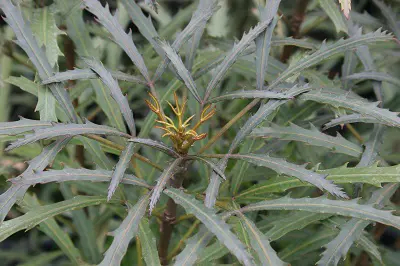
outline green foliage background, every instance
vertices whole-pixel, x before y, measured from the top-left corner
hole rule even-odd
[[[3,17],[0,28],[0,186],[0,257],[3,265],[192,265],[359,265],[399,265],[400,218],[398,214],[400,171],[400,96],[400,40],[400,1],[367,0],[353,1],[349,19],[345,18],[336,0],[267,0],[244,1],[240,0],[159,1],[109,0],[45,0],[0,0]],[[207,138],[197,141],[187,154],[178,154],[160,128],[154,128],[156,116],[145,103],[149,92],[156,96],[167,116],[174,117],[166,101],[172,102],[174,92],[187,101],[186,118],[194,114],[197,121],[204,106],[212,103],[218,112],[195,133],[207,133]],[[166,239],[160,231],[163,221],[173,228],[165,258],[157,248]],[[178,203],[177,216],[170,221],[164,217],[170,201]]]

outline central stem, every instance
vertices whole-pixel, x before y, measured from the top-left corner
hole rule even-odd
[[[167,205],[162,218],[162,222],[160,226],[160,232],[159,253],[160,259],[162,265],[168,265],[168,251],[169,245],[176,219],[177,204],[170,198],[167,203]],[[177,173],[175,173],[170,182],[171,187],[177,188],[181,188],[185,175],[189,161],[183,161]]]

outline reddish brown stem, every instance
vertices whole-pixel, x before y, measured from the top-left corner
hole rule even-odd
[[[162,222],[160,225],[160,237],[159,248],[158,246],[160,260],[162,265],[168,265],[168,251],[169,245],[173,231],[174,226],[176,221],[177,213],[177,204],[170,198],[167,203],[166,208],[163,214]],[[173,177],[170,182],[171,186],[175,188],[181,188],[187,169],[188,161],[182,162],[181,168]]]

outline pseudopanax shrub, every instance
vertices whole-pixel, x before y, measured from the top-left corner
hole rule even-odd
[[[0,78],[0,170],[2,190],[0,197],[0,232],[2,265],[193,265],[398,265],[399,255],[390,241],[382,241],[384,235],[394,238],[399,234],[400,218],[395,212],[399,199],[396,193],[400,182],[400,159],[398,151],[400,119],[399,85],[400,26],[396,13],[400,8],[397,1],[295,0],[202,0],[171,4],[167,1],[100,0],[0,0],[3,22],[1,26]]]

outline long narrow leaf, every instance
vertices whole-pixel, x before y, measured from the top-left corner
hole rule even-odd
[[[36,171],[36,172],[40,172],[44,170],[54,159],[60,150],[64,148],[70,140],[70,138],[61,138],[46,147],[45,147],[41,153],[29,162],[28,168],[22,173],[20,178],[24,179]],[[16,201],[22,199],[29,187],[29,185],[23,184],[12,184],[10,188],[9,187],[7,191],[0,195],[0,223],[3,221],[9,211]]]
[[[188,213],[193,213],[207,228],[209,230],[231,251],[233,255],[237,257],[239,261],[245,265],[254,265],[251,256],[248,254],[243,245],[231,231],[227,224],[212,211],[196,200],[191,196],[185,194],[177,189],[170,188],[165,190],[164,189],[164,193],[170,197],[178,204],[183,206]]]
[[[335,137],[330,136],[322,133],[316,128],[312,126],[311,130],[305,129],[298,126],[292,123],[289,127],[281,127],[274,125],[270,127],[257,128],[252,131],[251,136],[257,137],[268,138],[278,138],[281,140],[289,140],[298,141],[306,143],[310,145],[324,147],[329,149],[333,152],[341,153],[356,157],[360,157],[362,153],[362,149],[360,146],[353,143],[349,141],[344,138],[339,134]]]
[[[332,181],[336,184],[348,184],[363,183],[372,185],[378,187],[380,187],[382,183],[396,183],[400,182],[400,166],[380,167],[375,164],[367,167],[359,167],[357,168],[344,166],[342,167],[324,170],[317,170],[317,172],[323,175],[327,175],[326,179]],[[284,192],[289,189],[299,187],[308,186],[310,185],[297,179],[280,176],[281,177],[272,178],[267,181],[263,182],[248,189],[236,196],[236,200],[240,200],[248,196],[261,196],[270,193],[279,193]]]
[[[112,128],[107,126],[97,125],[88,121],[84,124],[56,124],[52,127],[45,128],[41,129],[35,129],[33,134],[28,134],[23,138],[16,141],[9,145],[6,150],[10,150],[21,146],[29,144],[42,139],[47,139],[60,136],[72,136],[88,134],[95,134],[104,135],[102,134],[111,135],[125,137],[129,138],[131,136]]]
[[[287,263],[283,262],[272,248],[268,240],[265,236],[256,226],[253,222],[243,215],[240,215],[240,218],[243,223],[244,224],[248,234],[251,241],[250,242],[253,248],[256,252],[261,263],[265,266],[271,266],[288,265]]]
[[[146,212],[146,208],[149,200],[149,195],[145,195],[132,207],[129,210],[128,214],[121,224],[118,229],[113,232],[114,239],[111,245],[106,252],[104,258],[98,266],[120,265],[121,262],[128,248],[130,242],[132,238],[136,235],[138,230],[139,224]]]
[[[47,219],[55,216],[65,212],[72,211],[72,210],[101,204],[106,202],[107,199],[103,197],[93,196],[77,196],[72,199],[64,201],[35,208],[23,215],[14,219],[3,222],[0,226],[0,242],[17,232],[25,229],[26,230],[32,229],[34,227]]]
[[[143,218],[139,225],[139,236],[142,247],[142,253],[147,266],[161,266],[158,253],[156,244],[156,240],[150,228],[149,221],[148,219],[144,218]]]
[[[345,256],[355,240],[359,239],[362,233],[364,228],[371,222],[354,218],[353,218],[344,225],[341,230],[338,236],[326,245],[326,249],[323,254],[321,259],[316,263],[319,265],[332,265],[336,266],[339,261],[341,257]],[[380,208],[382,208],[384,204],[395,192],[399,186],[399,184],[389,184],[380,189],[375,191],[368,202],[368,204],[372,204],[376,205]]]
[[[192,71],[193,63],[196,55],[196,51],[200,43],[201,38],[203,34],[204,30],[206,26],[206,21],[202,23],[204,24],[199,24],[192,38],[188,41],[188,45],[186,53],[186,58],[185,65],[190,72]],[[194,14],[198,12],[200,13],[205,12],[202,10],[206,10],[206,8],[210,6],[215,6],[216,1],[214,0],[200,0],[197,8]]]
[[[210,103],[212,103],[226,100],[239,99],[290,99],[294,97],[284,92],[280,93],[280,92],[265,91],[255,90],[243,90],[241,91],[237,91],[230,93],[225,94],[221,96],[215,97],[207,101]],[[310,89],[304,88],[303,87],[303,92],[305,92],[309,90]]]
[[[51,170],[29,174],[22,177],[17,177],[10,180],[13,184],[19,184],[32,186],[38,184],[44,184],[54,182],[59,182],[57,183],[72,181],[79,181],[102,182],[109,182],[113,174],[113,171],[101,170],[77,169],[70,168],[66,168],[62,170]],[[124,174],[121,183],[148,188],[152,187],[142,179],[137,178],[133,175]]]
[[[384,124],[384,122],[372,117],[366,117],[365,115],[359,114],[350,114],[352,115],[347,115],[341,116],[332,120],[324,125],[322,129],[324,130],[340,125],[355,123],[365,123],[380,124]]]
[[[229,155],[229,158],[244,160],[256,165],[266,167],[271,169],[281,174],[285,174],[287,175],[296,177],[303,181],[310,183],[316,186],[321,189],[325,189],[333,195],[343,198],[348,198],[345,192],[341,191],[341,189],[335,185],[330,181],[325,179],[326,176],[306,169],[304,167],[290,163],[282,159],[278,158],[274,158],[267,155],[251,154],[244,155],[238,154]]]
[[[98,78],[98,76],[93,70],[89,69],[75,69],[73,70],[68,70],[64,72],[58,72],[56,73],[52,76],[47,79],[42,81],[42,84],[48,84],[57,82],[61,82],[71,80],[79,80],[94,79]],[[114,79],[131,82],[142,84],[146,83],[141,79],[135,76],[130,75],[119,71],[114,71],[108,70],[111,74]]]
[[[396,18],[396,14],[394,10],[385,4],[383,1],[379,0],[373,0],[374,4],[378,6],[382,13],[385,17],[388,22],[390,28],[398,39],[400,39],[400,26],[398,23],[398,19]]]
[[[260,107],[256,114],[255,114],[247,120],[245,124],[236,135],[234,140],[233,140],[229,149],[228,154],[232,153],[239,145],[247,135],[270,115],[278,109],[281,105],[285,104],[289,100],[271,100],[265,104]],[[210,179],[210,182],[207,188],[206,194],[205,205],[210,208],[214,206],[217,196],[221,182],[220,178],[217,174],[213,174]],[[295,85],[287,92],[290,96],[294,97],[304,92],[304,89],[308,89],[308,85],[300,86]],[[227,165],[228,155],[218,162],[218,167],[224,172]]]
[[[187,70],[180,57],[169,44],[164,41],[158,40],[158,43],[160,46],[164,51],[166,55],[173,65],[177,72],[179,76],[184,82],[186,86],[198,102],[202,102],[195,83],[189,71]]]
[[[206,22],[210,19],[213,14],[217,9],[216,2],[213,3],[205,6],[204,5],[204,9],[198,10],[194,13],[189,23],[183,30],[183,31],[178,34],[177,38],[173,41],[172,47],[175,51],[179,51],[181,47],[197,30],[204,26]],[[153,81],[157,81],[161,76],[164,72],[169,63],[169,58],[165,58],[158,67],[155,74],[154,73]]]
[[[209,231],[207,230],[205,226],[203,226],[198,230],[200,231],[188,240],[186,246],[182,252],[177,256],[175,261],[174,266],[191,266],[195,263],[202,251],[207,245],[211,240],[213,238],[213,234]]]
[[[0,135],[15,135],[29,131],[40,128],[52,127],[52,123],[49,121],[44,121],[27,119],[22,117],[21,116],[19,121],[9,122],[0,122]]]
[[[273,32],[278,21],[278,18],[275,18],[272,22],[267,28],[265,32],[261,33],[255,40],[256,46],[256,57],[257,79],[257,89],[261,91],[264,87],[265,78],[267,71],[268,62],[271,45],[271,41]],[[269,21],[276,15],[281,0],[268,1],[266,5],[261,11],[261,21]]]
[[[72,262],[78,265],[83,260],[79,251],[75,246],[67,232],[64,231],[54,218],[49,218],[43,222],[39,225],[39,229],[55,242],[58,246],[71,261]],[[23,202],[19,205],[25,213],[30,211],[40,206],[38,199],[34,196],[27,194],[24,197]]]
[[[121,0],[122,3],[126,9],[132,21],[137,27],[140,32],[151,44],[158,54],[161,56],[163,55],[163,51],[160,48],[155,40],[156,38],[160,38],[153,24],[150,16],[146,18],[141,9],[135,2],[134,0]]]
[[[299,210],[320,213],[330,213],[338,215],[347,216],[366,220],[379,222],[396,228],[400,228],[400,217],[393,215],[391,211],[385,211],[374,208],[371,204],[365,205],[359,204],[357,199],[345,201],[327,199],[325,196],[317,198],[303,198],[295,199],[288,197],[286,197],[274,200],[264,201],[248,205],[241,209],[242,212],[266,210]]]
[[[27,54],[29,58],[35,66],[42,81],[52,75],[53,70],[48,60],[44,51],[39,46],[29,26],[24,20],[20,9],[12,4],[10,0],[2,0],[0,3],[0,7],[6,15],[5,21],[8,23],[13,30],[17,38],[17,43]],[[68,93],[62,86],[58,84],[50,85],[51,91],[64,111],[71,121],[77,122],[78,120]]]
[[[229,69],[237,59],[238,57],[250,44],[252,42],[266,29],[273,19],[271,17],[269,20],[263,21],[258,24],[246,34],[242,38],[238,43],[234,45],[233,49],[231,51],[224,59],[220,65],[219,65],[207,87],[204,99],[206,102],[210,96],[212,91],[222,80],[225,75]]]
[[[378,103],[368,103],[363,100],[354,98],[345,91],[341,90],[333,89],[322,89],[320,90],[316,90],[310,91],[298,97],[303,100],[310,100],[315,102],[328,104],[337,107],[345,108],[362,115],[367,117],[371,117],[376,119],[380,121],[384,124],[390,126],[396,127],[400,127],[400,119],[397,114],[388,110],[381,108],[377,107]]]
[[[132,156],[134,152],[134,148],[135,144],[136,143],[128,142],[121,154],[118,162],[112,174],[111,181],[108,190],[108,200],[110,200],[122,179],[123,179],[124,175]]]
[[[150,213],[151,213],[155,206],[163,191],[167,184],[167,183],[179,169],[181,163],[183,159],[184,158],[178,158],[171,163],[168,168],[166,168],[160,176],[154,189],[151,196],[149,210],[150,208]]]
[[[150,83],[150,77],[147,68],[141,55],[133,42],[132,37],[132,33],[131,31],[127,34],[121,26],[116,16],[113,16],[110,11],[107,3],[104,8],[99,1],[95,0],[84,0],[84,3],[88,11],[95,15],[97,18],[98,22],[102,24],[109,32],[113,36],[114,40],[126,53],[135,65],[139,70],[147,82]]]
[[[73,222],[77,231],[84,256],[87,258],[89,262],[94,263],[98,263],[101,259],[101,254],[98,247],[96,243],[96,233],[93,225],[86,214],[84,210],[79,209],[72,212]],[[67,184],[64,183],[60,185],[60,190],[65,199],[68,200],[73,199],[74,195],[71,189]]]
[[[377,42],[388,41],[392,40],[392,35],[385,32],[382,32],[380,29],[375,32],[369,33],[364,35],[353,37],[346,39],[342,39],[335,43],[330,45],[323,44],[317,51],[309,55],[304,58],[293,64],[287,69],[274,81],[269,85],[269,90],[271,90],[284,81],[294,75],[299,73],[304,70],[318,64],[324,60],[332,56],[345,51],[353,49],[359,46]]]
[[[113,78],[110,72],[103,66],[101,62],[97,62],[97,61],[85,58],[84,60],[87,65],[94,71],[98,74],[103,83],[108,87],[113,98],[117,103],[124,118],[127,124],[131,134],[134,136],[136,135],[136,129],[132,111],[130,108],[129,103],[126,97],[122,93],[117,81]]]
[[[90,36],[89,32],[83,18],[83,10],[80,8],[82,0],[71,0],[67,1],[61,0],[55,0],[55,2],[66,23],[68,36],[73,40],[76,51],[79,56],[84,57],[99,58],[99,49],[96,49],[93,41]],[[105,113],[112,126],[121,131],[125,131],[126,130],[121,113],[120,113],[118,104],[113,100],[106,87],[98,78],[90,81],[96,95],[96,101]]]
[[[400,79],[393,77],[390,75],[385,73],[379,72],[359,72],[361,73],[357,73],[347,76],[346,79],[351,80],[361,80],[359,81],[366,80],[371,80],[382,81],[387,82],[400,87]]]
[[[336,31],[338,33],[342,31],[342,32],[347,33],[347,28],[344,17],[343,18],[342,12],[341,14],[337,5],[334,1],[328,0],[319,0],[320,5],[335,25]]]

